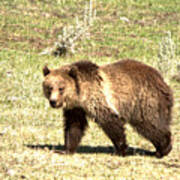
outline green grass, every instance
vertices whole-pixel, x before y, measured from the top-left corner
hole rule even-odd
[[[0,2],[0,179],[43,179],[127,179],[180,179],[180,115],[179,111],[180,105],[180,84],[176,82],[170,82],[175,98],[175,104],[173,114],[172,133],[173,131],[173,150],[168,156],[160,160],[153,157],[142,156],[138,153],[124,158],[112,155],[112,145],[110,141],[99,128],[94,123],[90,121],[89,128],[84,137],[77,153],[73,156],[54,153],[51,149],[62,148],[63,142],[63,135],[62,114],[60,110],[54,110],[50,108],[47,101],[43,96],[41,84],[43,79],[42,71],[42,67],[47,63],[54,68],[64,63],[69,63],[77,60],[88,59],[101,64],[108,62],[112,62],[118,59],[129,57],[141,60],[146,63],[151,64],[157,59],[158,49],[158,44],[167,31],[171,31],[173,39],[178,48],[180,45],[180,4],[179,0],[108,0],[97,1],[95,7],[97,11],[97,19],[91,30],[91,39],[82,41],[78,47],[77,52],[73,55],[68,55],[64,57],[40,56],[39,53],[47,47],[51,47],[64,26],[74,23],[76,15],[82,17],[85,3],[83,0],[76,1],[72,0],[61,1],[59,0],[48,0],[44,1],[38,0],[4,0]],[[152,145],[141,137],[127,125],[127,139],[131,147],[145,149],[153,151],[154,149]],[[176,48],[176,59],[180,61],[180,49]],[[129,19],[129,23],[120,20],[121,16]]]

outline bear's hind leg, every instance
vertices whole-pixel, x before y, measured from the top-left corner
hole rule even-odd
[[[88,124],[87,121],[85,112],[80,108],[73,108],[75,109],[68,110],[64,110],[64,131],[65,145],[65,149],[66,153],[71,154],[75,152],[80,142],[86,128]]]
[[[157,158],[161,158],[166,155],[168,155],[171,150],[172,150],[172,145],[171,134],[168,130],[163,136],[163,139],[158,145],[154,144],[156,148],[156,154],[155,154]]]
[[[148,121],[144,122],[137,123],[131,123],[131,124],[137,131],[139,133],[148,140],[152,142],[152,143],[155,147],[156,148],[156,152],[155,153],[156,157],[161,158],[166,155],[170,152],[172,148],[171,139],[171,133],[169,129],[169,127],[163,126],[157,127],[154,125],[153,125]]]

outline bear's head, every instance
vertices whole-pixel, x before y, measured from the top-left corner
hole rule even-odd
[[[68,102],[68,106],[72,106],[69,104],[73,104],[75,103],[78,96],[79,90],[77,79],[76,69],[75,67],[67,66],[62,66],[61,68],[52,70],[45,66],[43,69],[43,73],[45,78],[43,82],[43,89],[45,97],[48,99],[51,106],[51,107],[55,108],[66,107]]]

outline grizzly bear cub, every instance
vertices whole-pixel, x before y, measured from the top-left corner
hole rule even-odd
[[[88,124],[86,118],[87,116],[93,118],[98,125],[102,128],[105,133],[111,140],[115,147],[116,153],[123,155],[126,155],[127,149],[126,139],[124,129],[124,125],[127,121],[141,135],[150,141],[155,146],[156,150],[155,155],[160,158],[168,154],[172,148],[170,127],[171,117],[171,112],[173,104],[173,97],[171,89],[169,87],[164,81],[161,75],[153,68],[137,61],[126,59],[110,64],[99,66],[89,61],[81,61],[71,64],[62,66],[58,69],[51,70],[46,66],[44,67],[43,72],[45,79],[43,83],[43,87],[44,93],[50,104],[54,108],[58,108],[63,107],[64,121],[65,153],[74,153],[76,150],[79,144]]]

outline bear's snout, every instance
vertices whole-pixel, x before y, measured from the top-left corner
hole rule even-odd
[[[58,108],[62,107],[62,105],[63,103],[56,100],[49,100],[49,102],[52,108]]]
[[[54,109],[56,107],[57,103],[55,100],[50,100],[50,104]]]

